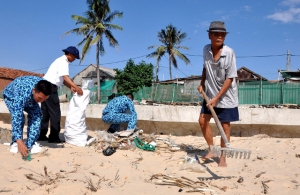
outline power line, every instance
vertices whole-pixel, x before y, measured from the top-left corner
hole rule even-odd
[[[277,55],[266,55],[250,56],[236,56],[236,58],[254,58],[271,57],[276,57],[285,56],[288,54],[279,54]],[[139,56],[137,57],[131,58],[124,60],[117,61],[113,62],[103,63],[100,65],[115,64],[127,61],[130,59],[136,59],[144,57],[148,55],[148,54],[146,55]],[[184,55],[189,56],[196,56],[203,57],[203,55],[188,54],[184,54]],[[30,71],[36,71],[46,69],[49,67],[45,67],[43,68],[32,70]],[[88,66],[91,64],[87,65],[78,65],[80,64],[76,65],[70,64],[70,66]],[[296,57],[300,56],[300,55],[289,54],[291,56],[298,56]],[[165,57],[167,58],[166,55]]]
[[[254,56],[240,56],[235,58],[250,58],[263,57],[276,57],[281,56],[285,56],[288,54],[282,54],[278,55],[268,55]]]

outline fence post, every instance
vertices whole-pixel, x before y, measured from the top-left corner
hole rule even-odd
[[[284,82],[282,82],[281,87],[281,91],[282,101],[281,99],[282,103],[283,105],[284,103],[284,89],[283,91],[284,86]]]
[[[261,106],[263,103],[263,96],[262,83],[262,77],[260,77],[260,100]]]
[[[154,93],[153,101],[155,101],[156,100],[157,88],[159,84],[160,83],[156,83],[155,90],[155,95]]]
[[[175,92],[174,89],[176,85],[173,84],[172,93],[172,101],[171,101],[173,104]]]

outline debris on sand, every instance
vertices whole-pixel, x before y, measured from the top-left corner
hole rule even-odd
[[[187,189],[186,193],[187,192],[198,192],[215,191],[211,189],[210,189],[208,184],[206,182],[200,181],[194,181],[185,177],[181,176],[183,177],[177,178],[172,176],[161,174],[154,174],[156,175],[152,175],[150,179],[152,182],[153,180],[156,185],[170,185],[177,186],[181,189]]]

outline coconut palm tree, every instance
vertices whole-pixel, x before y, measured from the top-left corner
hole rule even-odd
[[[176,69],[178,68],[177,63],[176,56],[182,60],[187,64],[191,63],[190,62],[190,61],[185,55],[178,51],[178,49],[183,49],[188,50],[188,48],[180,45],[182,41],[186,38],[187,34],[186,33],[182,33],[175,28],[172,24],[170,24],[165,28],[167,29],[162,29],[158,34],[158,38],[161,43],[163,43],[163,45],[158,46],[156,45],[148,47],[148,49],[156,48],[156,50],[148,55],[146,56],[149,58],[157,58],[156,71],[156,81],[158,81],[158,76],[159,64],[161,60],[161,56],[162,58],[166,53],[168,54],[170,79],[172,79],[172,64]]]
[[[100,64],[99,55],[103,56],[105,53],[103,42],[103,37],[106,37],[108,39],[110,46],[114,47],[118,50],[118,41],[114,37],[111,30],[122,30],[122,27],[115,24],[110,23],[113,19],[117,17],[121,18],[123,15],[123,13],[118,11],[111,12],[109,5],[109,0],[87,0],[88,10],[84,13],[85,17],[76,15],[72,15],[72,19],[76,20],[76,25],[78,24],[82,25],[80,27],[73,29],[63,34],[63,36],[67,35],[71,33],[74,33],[78,35],[83,35],[83,40],[77,46],[83,46],[81,54],[80,64],[83,61],[86,55],[89,51],[91,49],[92,45],[96,45],[96,52],[97,74],[97,79],[98,89],[97,93],[98,97],[98,105],[100,102]]]

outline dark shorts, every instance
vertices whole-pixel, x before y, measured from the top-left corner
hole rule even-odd
[[[239,116],[238,107],[232,108],[220,108],[214,107],[214,111],[216,112],[216,116],[217,115],[220,122],[230,122],[237,121],[239,120]],[[209,109],[206,105],[206,103],[204,100],[200,114],[210,114],[211,116],[211,113]]]

